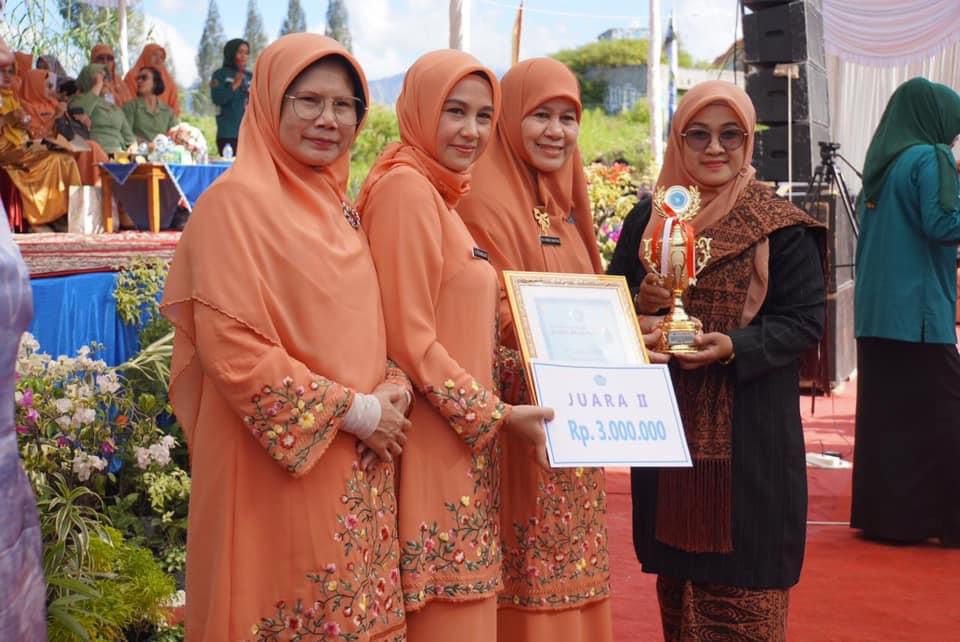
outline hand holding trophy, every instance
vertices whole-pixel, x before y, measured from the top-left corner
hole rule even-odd
[[[655,192],[653,205],[657,213],[663,220],[656,226],[652,238],[643,240],[642,257],[649,271],[662,279],[664,286],[671,291],[673,299],[670,310],[661,323],[662,334],[660,351],[672,354],[680,354],[696,352],[695,340],[701,329],[699,323],[688,315],[684,309],[682,298],[687,289],[696,284],[696,277],[711,259],[710,238],[702,237],[698,239],[690,222],[700,211],[700,191],[695,187],[674,186],[667,188],[660,186]]]

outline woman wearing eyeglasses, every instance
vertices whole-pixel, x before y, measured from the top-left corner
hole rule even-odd
[[[177,116],[180,112],[179,97],[175,80],[165,66],[167,51],[161,46],[153,42],[144,46],[140,56],[135,64],[125,76],[124,81],[131,97],[138,95],[137,80],[141,69],[148,66],[159,70],[163,77],[164,91],[160,96],[161,102],[166,103]]]
[[[163,94],[165,87],[162,75],[157,69],[149,66],[142,68],[137,77],[138,98],[128,102],[122,107],[126,118],[138,140],[150,142],[159,134],[163,134],[180,122],[169,106],[160,101],[159,97]]]
[[[227,42],[224,48],[223,66],[214,72],[210,82],[211,99],[217,107],[216,121],[217,125],[216,143],[221,156],[228,143],[236,153],[238,146],[238,132],[248,100],[252,73],[247,68],[250,50],[248,43],[241,39],[234,39]]]
[[[632,471],[635,549],[645,572],[656,574],[665,640],[731,639],[786,640],[788,589],[798,581],[804,552],[807,495],[804,445],[798,398],[800,354],[817,344],[823,330],[825,289],[816,233],[822,226],[755,180],[751,162],[756,122],[754,108],[745,92],[730,83],[710,80],[691,89],[683,98],[674,119],[657,187],[683,186],[699,188],[703,204],[692,225],[698,237],[712,238],[712,256],[685,297],[685,309],[703,323],[704,333],[695,340],[700,352],[672,357],[671,370],[694,468]],[[646,197],[627,218],[608,272],[625,275],[636,294],[638,312],[660,314],[671,304],[671,294],[640,259],[641,241],[661,232],[663,217]]]
[[[113,50],[110,46],[102,43],[91,48],[90,63],[102,65],[104,69],[104,81],[105,85],[103,97],[108,102],[117,106],[121,107],[128,101],[133,99],[135,95],[117,74],[115,58]]]
[[[251,88],[251,106],[239,132],[244,148],[231,169],[203,193],[180,240],[165,288],[162,312],[176,327],[169,394],[189,447],[193,472],[187,548],[187,640],[339,640],[395,642],[404,639],[404,614],[399,569],[393,458],[403,452],[410,381],[386,360],[386,340],[376,273],[364,232],[346,198],[350,148],[361,125],[369,92],[360,66],[339,43],[313,33],[283,36],[260,53],[261,70]],[[358,446],[376,456],[365,459]]]

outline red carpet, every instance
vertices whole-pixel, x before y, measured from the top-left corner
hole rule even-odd
[[[808,469],[811,522],[844,522],[839,525],[809,525],[805,565],[799,585],[791,592],[789,640],[803,642],[937,642],[960,641],[960,550],[947,550],[935,544],[918,547],[894,547],[863,541],[845,524],[849,517],[851,471],[845,470]],[[609,516],[615,640],[619,642],[662,640],[653,576],[641,573],[632,548],[629,474],[624,470],[610,470],[608,476]],[[801,398],[808,451],[837,450],[849,461],[852,457],[856,387],[853,381],[840,388],[831,398],[816,398],[815,414],[811,416],[810,397]]]
[[[60,233],[35,233],[13,235],[32,277],[65,275],[78,273],[116,270],[128,264],[135,258],[156,257],[171,260],[180,237],[180,232],[167,231],[154,234],[145,232],[120,232],[112,234],[87,235]]]

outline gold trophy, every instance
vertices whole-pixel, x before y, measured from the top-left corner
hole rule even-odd
[[[698,350],[693,344],[699,330],[698,324],[684,311],[682,296],[688,288],[695,285],[697,276],[711,259],[710,247],[712,239],[704,237],[697,238],[690,221],[700,212],[700,193],[696,187],[675,186],[668,188],[660,186],[655,192],[653,205],[658,215],[663,219],[655,229],[653,238],[642,240],[642,256],[647,268],[663,280],[664,286],[672,292],[673,302],[670,311],[660,324],[662,335],[659,351],[673,354],[692,353]]]

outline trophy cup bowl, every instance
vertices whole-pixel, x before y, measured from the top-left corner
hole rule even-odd
[[[696,276],[710,260],[710,238],[696,238],[692,226],[687,223],[699,210],[699,194],[695,188],[688,189],[677,186],[665,190],[659,187],[654,199],[654,204],[661,213],[666,209],[672,216],[664,215],[670,231],[661,235],[655,234],[656,239],[642,239],[642,256],[647,268],[662,279],[666,288],[672,292],[673,300],[669,311],[660,324],[662,335],[658,351],[671,354],[687,354],[697,352],[695,340],[701,329],[700,324],[692,319],[684,310],[683,297],[688,288],[696,285]]]

